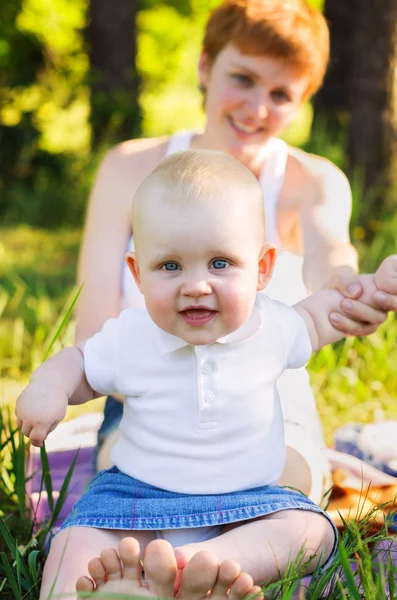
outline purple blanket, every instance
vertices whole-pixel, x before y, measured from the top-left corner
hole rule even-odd
[[[67,496],[61,511],[54,524],[55,529],[59,527],[65,518],[71,511],[75,503],[80,497],[95,474],[93,466],[93,447],[87,447],[78,449],[78,454],[74,470],[69,484]],[[47,496],[42,478],[42,472],[40,455],[35,453],[30,455],[28,466],[28,474],[33,475],[28,482],[28,487],[27,491],[32,500],[34,510],[36,514],[36,522],[41,522],[49,519],[51,514],[49,507]],[[48,457],[52,481],[54,505],[55,504],[72,462],[77,453],[77,449],[48,452]]]

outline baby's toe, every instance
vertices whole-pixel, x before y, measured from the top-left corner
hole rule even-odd
[[[101,552],[100,556],[100,560],[106,572],[106,579],[110,581],[120,579],[122,575],[122,569],[119,557],[117,551],[113,548],[106,548]]]
[[[177,598],[180,600],[200,600],[205,597],[208,592],[214,587],[217,579],[219,568],[219,562],[216,556],[210,552],[202,551],[193,556],[183,571],[180,588]]]
[[[86,576],[82,576],[77,580],[76,585],[76,590],[78,593],[81,592],[89,593],[94,591],[95,587],[94,583],[90,578]]]
[[[95,583],[95,587],[97,588],[104,584],[106,580],[107,575],[106,570],[100,558],[96,557],[89,561],[88,566],[88,570],[90,575],[92,579]]]
[[[140,559],[140,548],[139,543],[135,538],[127,537],[120,542],[118,549],[120,558],[123,564],[124,570],[124,578],[132,580],[141,584],[142,580],[142,567]]]
[[[167,541],[159,539],[151,542],[146,547],[143,560],[146,580],[150,592],[161,598],[173,598],[174,585],[177,572],[177,566],[174,552],[172,547]]]
[[[242,572],[236,579],[231,586],[229,595],[227,600],[245,600],[257,598],[259,599],[263,598],[262,592],[260,586],[254,586],[252,578],[248,573]]]
[[[238,577],[241,571],[240,565],[234,560],[224,560],[220,566],[216,581],[212,589],[211,594],[211,600],[221,600],[227,598],[227,593],[233,583]]]

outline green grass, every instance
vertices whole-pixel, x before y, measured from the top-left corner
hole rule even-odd
[[[0,228],[0,284],[8,286],[6,280],[23,282],[24,288],[32,291],[41,291],[53,300],[58,300],[68,294],[75,281],[75,272],[81,234],[81,229],[67,229],[55,230],[37,229],[24,225],[19,227]]]
[[[70,302],[70,296],[73,292],[77,256],[80,234],[77,230],[70,230],[51,232],[22,226],[17,228],[0,230],[0,378],[18,382],[42,361],[46,340],[55,333],[57,324],[65,306]],[[72,341],[72,323],[61,342]]]
[[[338,427],[350,422],[369,422],[383,417],[397,420],[397,320],[395,314],[390,314],[387,322],[374,334],[367,338],[349,338],[333,347],[326,347],[312,357],[309,366],[312,385],[328,444],[332,444],[335,431]]]
[[[26,383],[31,372],[42,362],[49,347],[76,292],[75,283],[75,274],[81,231],[77,229],[68,229],[55,231],[19,226],[0,230],[0,406],[13,405],[18,394]],[[72,343],[74,338],[74,324],[72,319],[57,338],[53,350]],[[83,407],[69,407],[68,418],[88,410],[102,410],[103,401],[98,400]]]

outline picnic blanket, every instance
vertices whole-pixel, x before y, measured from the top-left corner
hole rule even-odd
[[[328,508],[328,512],[337,526],[343,528],[344,522],[352,519],[360,521],[370,514],[372,528],[383,526],[386,515],[391,529],[397,532],[397,518],[395,514],[397,509],[397,421],[380,421],[366,425],[355,423],[349,424],[337,430],[335,437],[335,450],[328,449],[328,457],[333,477],[333,488]]]
[[[383,524],[385,516],[397,508],[397,471],[393,471],[397,451],[393,458],[392,445],[397,443],[397,434],[393,439],[397,426],[397,421],[387,436],[381,426],[375,433],[382,438],[382,444],[373,443],[372,451],[369,443],[360,445],[358,437],[363,434],[364,425],[351,424],[337,431],[335,442],[335,449],[327,449],[334,484],[327,510],[334,522],[339,528],[343,528],[344,521],[351,519],[360,520],[369,513],[373,514],[372,527],[379,527]],[[61,424],[50,434],[46,442],[46,447],[52,480],[53,496],[55,503],[73,460],[77,456],[75,465],[64,504],[54,524],[55,531],[61,524],[83,492],[94,475],[94,453],[97,432],[102,418],[101,413],[89,413]],[[41,522],[49,518],[51,513],[46,492],[43,485],[40,452],[37,448],[32,448],[28,464],[28,472],[31,476],[28,482],[28,490],[36,515],[36,521]],[[397,532],[397,518],[391,522],[392,528],[395,522]],[[377,441],[372,432],[371,441]],[[385,449],[385,444],[391,446]]]
[[[73,461],[77,458],[69,484],[67,496],[61,510],[54,523],[55,531],[71,511],[75,503],[80,497],[95,474],[94,461],[94,452],[96,444],[97,433],[102,420],[102,413],[88,413],[72,420],[61,423],[48,437],[46,441],[46,448],[51,476],[54,503],[58,499],[60,491]],[[40,523],[50,518],[51,512],[42,476],[42,467],[39,449],[31,446],[27,467],[27,473],[30,477],[27,482],[27,492],[31,499],[36,522]]]

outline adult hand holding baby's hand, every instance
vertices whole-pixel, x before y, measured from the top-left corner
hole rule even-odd
[[[387,309],[377,305],[374,300],[374,296],[377,291],[374,284],[374,276],[371,274],[362,274],[351,276],[335,275],[327,285],[327,288],[336,289],[344,296],[340,304],[341,312],[330,314],[330,321],[334,327],[346,335],[365,336],[375,332],[379,325],[385,321],[387,317]],[[373,291],[369,294],[367,294],[370,287]],[[394,299],[397,307],[397,295]]]
[[[369,274],[362,274],[354,276],[334,276],[332,280],[327,287],[337,289],[344,297],[341,303],[342,314],[332,315],[331,321],[334,327],[348,335],[367,335],[376,331],[379,325],[386,320],[388,311],[397,311],[397,255],[392,255],[383,261],[375,275],[376,289],[374,285],[374,276]]]
[[[17,426],[30,441],[35,446],[41,447],[50,432],[54,430],[58,424],[65,416],[68,404],[68,398],[65,391],[55,386],[43,386],[42,383],[33,381],[26,387],[17,400],[16,407]]]
[[[383,261],[378,269],[375,274],[375,282],[378,289],[380,293],[385,292],[386,294],[390,294],[397,297],[397,253],[388,257]],[[397,300],[394,306],[395,307],[388,309],[391,310],[397,311]]]

